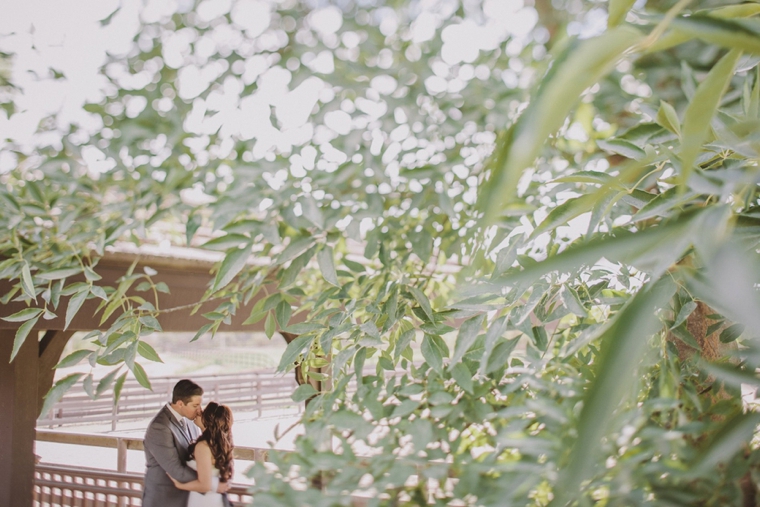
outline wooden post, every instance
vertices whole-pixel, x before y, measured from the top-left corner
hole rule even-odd
[[[0,415],[0,447],[3,451],[0,461],[0,506],[31,507],[33,500],[33,489],[35,469],[34,446],[36,421],[38,414],[38,341],[36,332],[31,333],[23,344],[13,362],[9,364],[15,334],[14,330],[0,330]]]
[[[117,438],[117,471],[122,473],[126,472],[127,468],[127,442],[122,438]],[[119,507],[126,507],[126,498],[120,497],[118,503]],[[119,486],[123,488],[124,487],[128,487],[128,483],[120,483]]]

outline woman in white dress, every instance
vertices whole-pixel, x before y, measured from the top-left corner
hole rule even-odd
[[[187,465],[197,470],[198,476],[197,480],[186,483],[180,483],[172,478],[177,488],[191,492],[188,501],[188,507],[224,507],[224,500],[222,494],[217,493],[212,485],[212,477],[219,477],[219,482],[228,482],[233,474],[233,445],[231,429],[233,421],[232,413],[229,407],[211,401],[203,411],[201,418],[203,426],[203,431],[196,441],[189,446],[190,460]]]

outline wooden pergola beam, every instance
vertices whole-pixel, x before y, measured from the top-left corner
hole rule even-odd
[[[158,320],[165,332],[194,332],[209,322],[201,314],[215,310],[219,301],[209,301],[203,304],[197,312],[191,314],[196,303],[201,300],[213,277],[209,272],[215,263],[208,261],[193,261],[160,257],[140,257],[122,254],[113,254],[102,257],[97,266],[97,272],[102,278],[95,285],[117,287],[118,279],[126,274],[133,262],[138,260],[134,273],[142,273],[144,267],[149,267],[159,272],[152,278],[155,283],[164,282],[169,288],[170,294],[159,293],[160,309],[167,311],[159,315]],[[95,315],[96,309],[102,300],[98,298],[87,299],[68,327],[72,331],[90,331],[96,329],[104,330],[109,328],[115,316],[100,324],[100,314]],[[223,324],[219,331],[263,331],[263,321],[253,325],[242,326],[256,301],[264,295],[262,291],[249,304],[240,308],[229,324]],[[65,309],[69,299],[64,296],[56,312],[58,316],[51,320],[39,320],[35,329],[44,330],[63,330],[65,326]],[[0,317],[10,315],[27,307],[23,301],[12,301],[8,304],[0,307]],[[152,291],[136,293],[133,286],[127,295],[139,295],[154,304]],[[12,286],[6,279],[0,282],[0,295],[10,291]],[[0,320],[0,329],[16,329],[19,324]],[[83,276],[68,278],[66,284],[84,280]],[[38,304],[44,304],[38,297]]]

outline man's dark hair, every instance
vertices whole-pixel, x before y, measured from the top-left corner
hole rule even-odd
[[[193,396],[201,396],[204,392],[200,386],[188,379],[182,379],[174,386],[172,396],[172,404],[174,404],[181,400],[186,404],[190,402]]]

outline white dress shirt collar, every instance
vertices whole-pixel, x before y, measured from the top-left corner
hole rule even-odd
[[[180,414],[174,409],[173,408],[170,403],[167,403],[166,407],[167,406],[175,419],[179,424],[184,426],[185,424],[184,418],[185,417]]]

